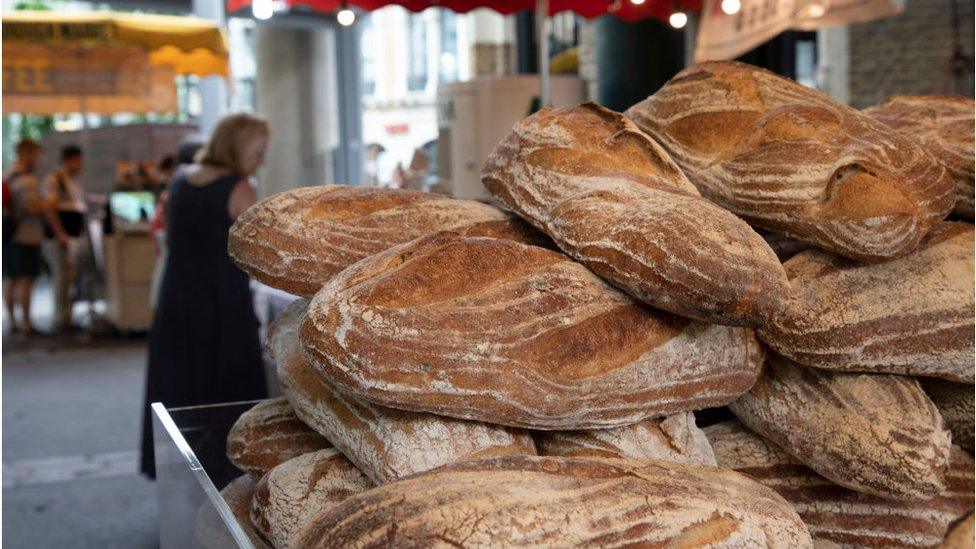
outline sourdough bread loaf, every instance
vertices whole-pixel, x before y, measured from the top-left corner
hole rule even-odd
[[[227,438],[227,456],[235,466],[259,478],[277,465],[297,456],[331,446],[329,441],[299,420],[291,406],[284,397],[262,401],[241,415],[231,428]]]
[[[955,383],[937,379],[922,379],[921,383],[923,388],[936,406],[952,436],[953,443],[973,454],[974,449],[974,417],[976,413],[974,409],[974,400],[976,393],[972,384]]]
[[[908,254],[935,223],[945,217],[955,202],[952,180],[944,166],[920,144],[899,134],[871,117],[835,101],[827,95],[760,68],[732,61],[705,62],[685,69],[654,94],[624,113],[665,148],[703,195],[756,225],[856,260],[881,261]]]
[[[260,201],[239,216],[230,230],[228,252],[240,269],[267,285],[298,295],[311,296],[332,276],[359,260],[390,247],[438,230],[454,230],[467,234],[519,239],[534,243],[545,243],[544,237],[511,215],[486,204],[406,189],[388,189],[364,186],[327,185],[300,188],[277,194]]]
[[[250,513],[253,524],[276,547],[287,547],[294,536],[307,520],[340,503],[347,498],[372,487],[373,483],[342,454],[333,447],[304,454],[278,465],[261,478],[256,485]]]
[[[973,549],[974,545],[974,525],[974,516],[972,512],[969,515],[955,524],[950,530],[943,542],[939,547],[941,549]]]
[[[626,546],[665,547],[812,547],[810,536],[794,510],[779,495],[744,476],[728,470],[652,460],[623,460],[588,458],[508,457],[454,464],[366,491],[315,517],[295,539],[292,547],[381,546],[394,547],[488,546],[507,547],[619,547]]]
[[[759,338],[779,353],[805,365],[840,371],[880,372],[939,377],[972,384],[974,375],[974,278],[973,225],[961,222],[942,222],[935,227],[915,252],[903,258],[882,264],[858,264],[822,251],[808,250],[784,263],[795,293],[784,313],[758,330]]]
[[[687,317],[720,324],[756,326],[780,310],[788,295],[788,284],[778,260],[766,244],[746,223],[702,197],[660,146],[621,115],[591,103],[568,109],[545,109],[519,122],[487,159],[481,181],[496,198],[553,239],[562,250],[632,296],[655,307]]]
[[[250,511],[254,489],[255,479],[248,473],[233,480],[220,491],[220,495],[228,506],[243,531],[255,549],[271,549],[271,545],[266,541],[253,525],[250,516]],[[237,542],[231,534],[215,507],[207,498],[197,512],[193,535],[193,547],[200,549],[224,549],[238,546]]]
[[[336,389],[315,371],[302,354],[298,336],[299,325],[308,305],[308,300],[299,300],[287,307],[271,325],[268,344],[276,363],[281,390],[303,421],[327,438],[361,470],[377,484],[437,467],[449,462],[513,454],[535,454],[534,444],[529,434],[523,431],[483,423],[459,420],[422,413],[407,412],[376,406]]]
[[[946,167],[955,182],[956,203],[954,209],[956,214],[972,220],[974,216],[974,173],[976,165],[974,146],[976,118],[973,113],[976,109],[973,99],[957,95],[927,95],[921,96],[895,95],[877,105],[862,111],[925,145]]]
[[[652,417],[726,404],[750,388],[761,366],[762,352],[750,329],[702,324],[649,308],[618,291],[581,265],[556,252],[502,239],[466,237],[453,233],[437,233],[373,256],[336,275],[313,299],[301,327],[304,352],[323,378],[347,391],[379,405],[505,425],[546,430],[571,430],[618,427]]]
[[[743,473],[775,491],[792,505],[806,524],[815,542],[832,543],[845,548],[918,548],[938,546],[950,524],[973,509],[973,460],[955,446],[951,453],[950,467],[946,475],[947,487],[931,500],[912,502],[887,499],[846,489],[820,476],[771,442],[750,431],[737,421],[733,420],[707,427],[703,429],[712,444],[719,466]]]
[[[768,438],[816,472],[847,488],[892,499],[925,500],[935,496],[945,488],[945,472],[949,463],[950,436],[937,409],[915,379],[895,375],[834,373],[801,366],[771,352],[762,375],[750,391],[728,406],[747,427]]]
[[[631,459],[653,459],[715,466],[715,458],[704,432],[696,426],[694,413],[683,412],[662,418],[649,419],[630,425],[609,429],[577,431],[535,431],[533,435],[539,454],[545,456],[618,458]]]

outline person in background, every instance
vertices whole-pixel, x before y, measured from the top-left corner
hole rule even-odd
[[[250,178],[262,164],[270,136],[269,127],[263,119],[250,114],[240,113],[226,116],[217,124],[210,139],[198,153],[195,163],[179,171],[170,184],[167,205],[167,241],[168,253],[162,285],[149,339],[148,366],[143,416],[141,471],[150,478],[155,477],[150,403],[160,401],[167,407],[197,405],[264,398],[267,393],[258,333],[258,323],[253,307],[248,277],[233,264],[227,252],[228,232],[235,219],[257,200]]]
[[[56,331],[67,332],[76,330],[72,317],[73,302],[72,289],[77,272],[77,265],[87,209],[83,187],[75,180],[84,167],[84,158],[81,148],[75,145],[67,145],[62,149],[60,165],[44,179],[41,189],[41,194],[46,207],[51,212],[48,216],[48,238],[44,241],[42,249],[45,260],[51,268],[54,285],[55,309],[54,327]]]
[[[22,140],[16,147],[17,158],[12,170],[3,180],[4,212],[9,215],[4,221],[2,274],[4,299],[12,332],[20,330],[27,334],[33,332],[30,310],[33,284],[40,271],[40,247],[44,234],[44,205],[38,193],[38,181],[34,171],[42,148],[33,140]],[[19,324],[16,318],[16,309],[19,304],[23,317]]]

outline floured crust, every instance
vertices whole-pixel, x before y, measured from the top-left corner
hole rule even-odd
[[[329,441],[299,420],[291,406],[284,397],[262,401],[241,415],[231,428],[227,438],[227,457],[237,467],[255,476],[259,477],[279,464],[299,455],[332,446]]]
[[[947,167],[955,182],[956,204],[953,212],[972,220],[974,215],[974,174],[976,166],[974,147],[976,118],[974,112],[976,105],[973,99],[957,95],[926,95],[922,96],[894,95],[879,104],[862,111],[923,144]]]
[[[245,474],[232,481],[219,492],[221,496],[234,515],[238,523],[251,542],[255,549],[268,549],[272,547],[255,528],[250,517],[250,510],[256,481],[251,475]],[[205,500],[197,513],[193,536],[194,547],[201,549],[224,549],[238,545],[210,500]]]
[[[298,328],[308,304],[308,300],[298,300],[284,310],[271,326],[268,343],[276,362],[281,389],[303,421],[327,438],[361,470],[377,484],[433,468],[454,461],[515,454],[535,454],[534,444],[528,433],[500,426],[436,416],[431,414],[407,412],[376,406],[332,387],[319,375],[303,356],[298,335]]]
[[[627,293],[655,307],[691,318],[727,325],[758,325],[781,309],[790,291],[780,264],[770,248],[745,222],[700,196],[690,182],[660,146],[621,115],[588,102],[575,108],[545,109],[519,122],[488,158],[482,174],[482,182],[491,193],[527,221],[551,237],[563,251]]]
[[[923,388],[939,410],[941,416],[952,435],[952,441],[959,446],[972,454],[974,450],[974,416],[976,412],[974,408],[974,385],[967,383],[955,383],[937,379],[922,379],[921,383]]]
[[[257,203],[237,218],[229,233],[228,253],[239,268],[263,283],[297,295],[312,296],[330,278],[356,261],[393,246],[439,230],[454,230],[467,234],[516,239],[543,246],[545,238],[513,216],[486,204],[407,189],[388,189],[363,186],[327,185],[298,188],[271,196]]]
[[[255,488],[250,514],[253,524],[276,547],[286,547],[297,532],[312,517],[340,503],[347,498],[372,487],[373,483],[335,448],[329,448],[298,456],[277,466],[260,479]]]
[[[581,265],[560,253],[507,240],[465,237],[454,233],[438,233],[383,252],[360,262],[332,279],[312,301],[300,332],[306,356],[323,377],[347,391],[384,406],[519,427],[562,430],[617,427],[653,417],[726,404],[750,388],[761,368],[762,352],[750,329],[702,324],[648,308],[610,286]]]
[[[913,250],[930,228],[953,208],[955,201],[952,178],[946,168],[926,149],[869,116],[836,101],[825,94],[758,67],[731,61],[704,62],[683,70],[657,92],[624,113],[661,144],[705,196],[756,225],[859,261],[880,261],[903,256]]]
[[[708,441],[701,429],[696,426],[693,412],[683,412],[663,418],[648,419],[634,424],[611,429],[580,431],[535,431],[533,435],[540,455],[549,456],[622,458],[627,459],[653,459],[716,466],[715,458]]]
[[[774,492],[735,472],[716,468],[648,460],[619,460],[588,458],[510,457],[454,464],[369,490],[314,518],[295,539],[292,547],[359,547],[376,546],[419,547],[443,546],[600,547],[634,546],[691,547],[729,547],[812,548],[808,532],[793,509]]]
[[[708,426],[704,430],[714,449],[719,466],[732,469],[747,475],[783,496],[797,511],[809,529],[815,543],[831,543],[847,548],[933,547],[941,541],[949,525],[973,509],[973,460],[955,446],[951,453],[950,467],[946,475],[946,488],[933,498],[925,501],[912,502],[887,499],[843,488],[815,473],[771,442],[750,431],[736,420]]]
[[[770,353],[763,373],[751,391],[729,405],[730,410],[748,427],[771,440],[816,472],[847,488],[887,498],[909,500],[924,500],[935,496],[945,488],[945,472],[949,464],[950,436],[937,409],[914,379],[895,375],[834,373],[801,366]]]
[[[778,352],[802,364],[840,371],[882,372],[937,377],[967,383],[974,383],[974,276],[973,225],[962,222],[942,222],[935,226],[916,252],[897,260],[879,264],[857,264],[824,251],[810,250],[796,255],[784,264],[794,289],[794,296],[784,313],[757,331],[758,338]]]

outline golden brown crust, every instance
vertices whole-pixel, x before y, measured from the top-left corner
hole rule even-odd
[[[454,464],[369,490],[314,518],[296,538],[291,547],[410,547],[453,546],[612,547],[625,546],[698,547],[711,543],[716,547],[812,547],[811,538],[794,510],[775,493],[734,472],[717,468],[647,460],[621,460],[586,458],[510,457]]]
[[[682,71],[660,90],[625,113],[638,126],[662,144],[703,195],[759,226],[859,261],[879,261],[899,257],[912,251],[933,224],[945,217],[955,202],[952,179],[943,165],[923,147],[875,120],[816,91],[760,68],[732,61],[699,63]]]
[[[497,146],[486,163],[481,179],[485,186],[498,199],[552,239],[565,252],[629,294],[653,306],[684,316],[720,324],[756,326],[784,306],[789,289],[779,261],[761,238],[745,222],[701,197],[682,172],[655,142],[620,114],[589,103],[566,109],[545,109],[516,123],[511,134]]]
[[[331,446],[330,442],[299,420],[291,406],[284,397],[262,401],[241,415],[231,428],[227,438],[227,457],[234,465],[258,478],[278,465],[294,457]]]
[[[332,279],[313,300],[300,333],[306,356],[329,382],[365,399],[384,406],[519,427],[560,430],[606,428],[630,424],[647,418],[726,404],[750,388],[761,366],[762,352],[750,329],[701,324],[646,307],[613,288],[582,266],[559,253],[506,240],[466,237],[453,233],[438,233],[383,252],[360,262]]]
[[[974,518],[973,512],[963,519],[957,522],[950,530],[943,542],[938,549],[974,549],[974,544]]]

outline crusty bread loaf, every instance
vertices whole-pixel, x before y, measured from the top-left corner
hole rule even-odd
[[[584,458],[526,457],[518,456],[454,464],[366,491],[315,517],[295,539],[292,547],[588,547],[812,547],[810,536],[794,510],[779,495],[744,476],[724,469],[661,461]]]
[[[251,522],[250,513],[255,480],[251,475],[245,474],[230,482],[219,493],[233,514],[241,528],[255,549],[271,549],[271,545],[264,539]],[[193,535],[193,547],[200,549],[225,549],[229,547],[237,547],[238,543],[231,534],[215,507],[209,500],[205,500],[197,512]]]
[[[372,256],[337,275],[314,297],[302,325],[302,341],[306,356],[325,379],[365,399],[384,406],[526,428],[568,430],[616,427],[673,413],[726,404],[751,387],[761,366],[762,352],[750,329],[703,324],[651,309],[614,289],[581,265],[556,252],[502,239],[465,237],[454,233],[438,233]]]
[[[296,456],[331,446],[329,441],[299,420],[291,406],[284,397],[262,401],[241,415],[231,428],[227,438],[227,456],[234,465],[258,478],[276,466]]]
[[[858,264],[822,251],[810,250],[799,254],[785,263],[795,294],[784,313],[758,330],[759,338],[778,352],[802,364],[833,370],[879,372],[939,377],[973,384],[974,368],[974,278],[973,225],[961,222],[944,222],[936,225],[914,254],[891,262],[870,265]]]
[[[307,520],[353,495],[372,487],[373,483],[334,447],[301,455],[279,465],[262,477],[255,487],[250,514],[253,524],[276,547],[287,547],[290,541]]]
[[[706,62],[685,69],[653,95],[629,109],[625,114],[663,146],[703,194],[754,224],[857,260],[876,261],[898,257],[913,250],[932,225],[946,216],[955,202],[952,180],[944,166],[919,144],[901,135],[872,118],[834,100],[822,93],[758,67],[731,61]]]
[[[973,454],[974,448],[974,403],[976,393],[972,384],[955,383],[937,379],[922,379],[921,383],[923,388],[935,404],[952,436],[952,442]]]
[[[788,284],[778,260],[766,244],[746,223],[701,196],[665,152],[652,140],[621,115],[588,102],[575,108],[545,109],[515,124],[512,133],[497,146],[487,161],[481,179],[490,192],[527,221],[550,236],[562,250],[632,296],[658,308],[687,317],[722,324],[756,326],[781,309],[788,295]]]
[[[537,431],[533,434],[539,454],[546,456],[623,458],[628,459],[655,459],[715,466],[715,458],[707,439],[701,429],[696,426],[694,413],[683,412],[662,418],[649,419],[634,424],[610,429],[578,431]]]
[[[535,454],[534,445],[529,433],[504,427],[437,416],[431,414],[406,412],[376,406],[335,389],[319,376],[302,354],[298,336],[299,325],[308,305],[307,299],[292,304],[282,312],[271,326],[268,344],[275,360],[281,389],[303,421],[325,436],[359,468],[378,484],[455,461],[513,454]]]
[[[974,157],[974,140],[976,136],[974,111],[976,107],[972,98],[955,95],[931,95],[919,96],[895,95],[863,112],[921,142],[945,165],[955,182],[956,201],[954,212],[971,220],[974,216],[974,172],[976,168]]]
[[[941,549],[974,549],[974,538],[974,514],[970,513],[969,515],[955,524],[950,530],[943,542],[939,547]]]
[[[455,230],[466,234],[518,239],[537,244],[545,241],[544,237],[511,215],[489,205],[406,189],[387,189],[364,186],[327,185],[294,189],[264,199],[240,215],[230,230],[228,252],[238,267],[261,282],[297,295],[312,296],[331,277],[356,261],[392,246],[438,230]]]
[[[955,446],[951,453],[951,466],[947,473],[947,488],[931,500],[912,502],[887,499],[846,489],[827,480],[799,462],[771,442],[750,431],[736,420],[708,426],[704,430],[714,449],[719,466],[736,470],[749,476],[780,494],[795,508],[808,527],[815,542],[832,542],[844,548],[886,548],[933,547],[939,543],[950,524],[973,508],[973,460]]]
[[[752,389],[728,407],[747,427],[768,438],[815,471],[840,485],[859,491],[893,499],[924,500],[935,496],[945,488],[945,472],[949,461],[950,436],[937,409],[914,379],[895,375],[835,373],[801,366],[770,352],[763,373]]]

